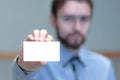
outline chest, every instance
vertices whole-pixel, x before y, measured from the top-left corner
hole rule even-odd
[[[76,78],[77,76],[77,80],[107,80],[105,76],[105,75],[104,71],[100,70],[101,69],[96,69],[92,66],[84,67],[80,65],[77,65],[76,68],[76,74],[73,70],[71,64],[69,64],[65,67],[64,68],[61,64],[57,63],[53,63],[55,64],[49,64],[44,68],[42,68],[44,69],[40,71],[40,75],[42,78],[42,80],[76,80],[75,76]]]

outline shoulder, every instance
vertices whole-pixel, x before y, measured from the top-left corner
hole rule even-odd
[[[92,63],[96,64],[100,66],[101,65],[102,66],[106,66],[107,68],[111,66],[111,60],[100,53],[95,52],[85,49],[84,50],[85,54],[83,55],[86,55],[86,60],[89,61],[94,62]]]

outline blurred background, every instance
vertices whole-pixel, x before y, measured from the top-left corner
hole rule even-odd
[[[49,18],[50,10],[51,0],[0,0],[0,80],[12,80],[12,62],[15,57],[18,53],[21,46],[22,42],[27,35],[31,33],[34,29],[47,29],[49,33],[55,36],[55,32],[54,28],[50,25]],[[114,68],[115,68],[116,79],[119,80],[120,80],[120,8],[120,0],[94,0],[94,11],[92,24],[90,32],[88,35],[87,41],[85,45],[85,47],[89,49],[100,53],[106,56],[112,60]]]

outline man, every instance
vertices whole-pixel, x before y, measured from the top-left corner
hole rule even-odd
[[[114,77],[114,75],[111,63],[107,58],[102,56],[102,55],[92,52],[83,48],[83,46],[82,46],[85,41],[85,39],[90,27],[93,9],[93,4],[92,0],[53,0],[51,13],[50,18],[51,23],[52,25],[56,30],[58,40],[61,42],[60,51],[60,62],[43,62],[45,61],[37,62],[24,62],[23,59],[23,49],[21,49],[20,55],[17,57],[14,63],[13,68],[13,76],[14,80],[115,80]],[[36,30],[34,30],[32,34],[28,35],[25,40],[28,41],[33,41],[44,42],[53,41],[53,37],[50,35],[48,35],[46,30],[40,30],[42,31]]]

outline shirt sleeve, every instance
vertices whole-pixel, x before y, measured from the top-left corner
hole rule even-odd
[[[38,76],[37,78],[38,72],[37,71],[35,72],[27,72],[27,73],[22,70],[18,65],[16,62],[17,58],[13,61],[12,74],[13,72],[13,80],[38,80]]]
[[[109,73],[108,78],[109,76],[108,80],[116,80],[115,77],[114,70],[112,64],[110,64]]]

